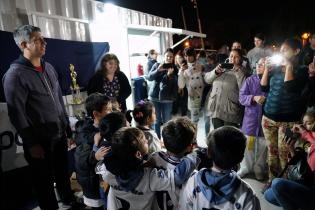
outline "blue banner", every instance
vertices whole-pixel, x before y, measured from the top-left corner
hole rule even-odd
[[[77,73],[77,83],[84,89],[87,85],[89,80],[93,75],[102,56],[109,51],[109,44],[106,42],[84,42],[64,40],[52,39],[46,38],[47,45],[46,49],[46,53],[44,57],[45,60],[53,65],[57,72],[59,77],[59,81],[63,94],[66,95],[71,93],[70,89],[71,81],[69,66],[70,63],[73,64]],[[15,43],[11,32],[0,31],[0,45],[2,50],[0,50],[0,76],[1,80],[3,76],[8,69],[11,63],[18,57],[21,52]],[[0,101],[5,102],[2,83],[1,81],[0,87]]]

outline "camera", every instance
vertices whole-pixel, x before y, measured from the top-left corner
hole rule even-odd
[[[271,56],[270,59],[272,65],[280,66],[284,59],[284,57],[282,55],[278,54]]]
[[[173,64],[171,63],[165,63],[162,65],[163,69],[166,69],[173,68]]]
[[[197,153],[197,155],[200,160],[200,162],[197,169],[199,170],[203,168],[208,168],[213,166],[213,160],[210,158],[208,156],[207,148],[197,147],[193,150]]]
[[[234,65],[235,64],[229,63],[221,63],[220,66],[221,68],[229,70],[233,69]]]

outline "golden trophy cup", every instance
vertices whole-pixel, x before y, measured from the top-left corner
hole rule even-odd
[[[72,80],[70,88],[71,89],[72,97],[72,104],[82,104],[83,100],[81,96],[80,88],[78,84],[77,83],[77,74],[74,69],[74,65],[72,64],[71,63],[69,68],[70,70],[71,81]]]

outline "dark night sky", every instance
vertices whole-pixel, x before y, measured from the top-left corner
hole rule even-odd
[[[267,38],[267,43],[280,43],[286,38],[294,36],[300,36],[302,32],[315,30],[315,3],[311,3],[312,0],[306,2],[300,1],[287,1],[280,4],[277,0],[271,1],[267,0],[261,1],[237,1],[217,0],[218,1],[208,0],[197,0],[203,32],[207,34],[207,42],[216,49],[220,47],[223,43],[230,45],[233,40],[240,40],[245,48],[249,49],[253,47],[253,38],[254,34],[261,32],[265,34]],[[196,15],[193,5],[190,0],[112,0],[104,2],[111,2],[117,5],[167,18],[173,19],[173,27],[178,28],[184,28],[179,5],[183,5],[187,24],[187,29],[193,31],[198,31],[198,27]],[[174,40],[179,38],[175,35]]]

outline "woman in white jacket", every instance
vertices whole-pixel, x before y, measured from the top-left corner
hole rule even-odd
[[[187,61],[187,65],[185,64],[181,66],[178,77],[178,86],[180,89],[185,87],[186,85],[188,92],[188,109],[190,110],[191,114],[191,119],[194,123],[198,124],[201,107],[202,96],[205,84],[204,79],[204,77],[203,66],[197,63],[196,60],[196,56],[195,52],[193,48],[186,48],[184,52],[185,53],[185,57]]]

